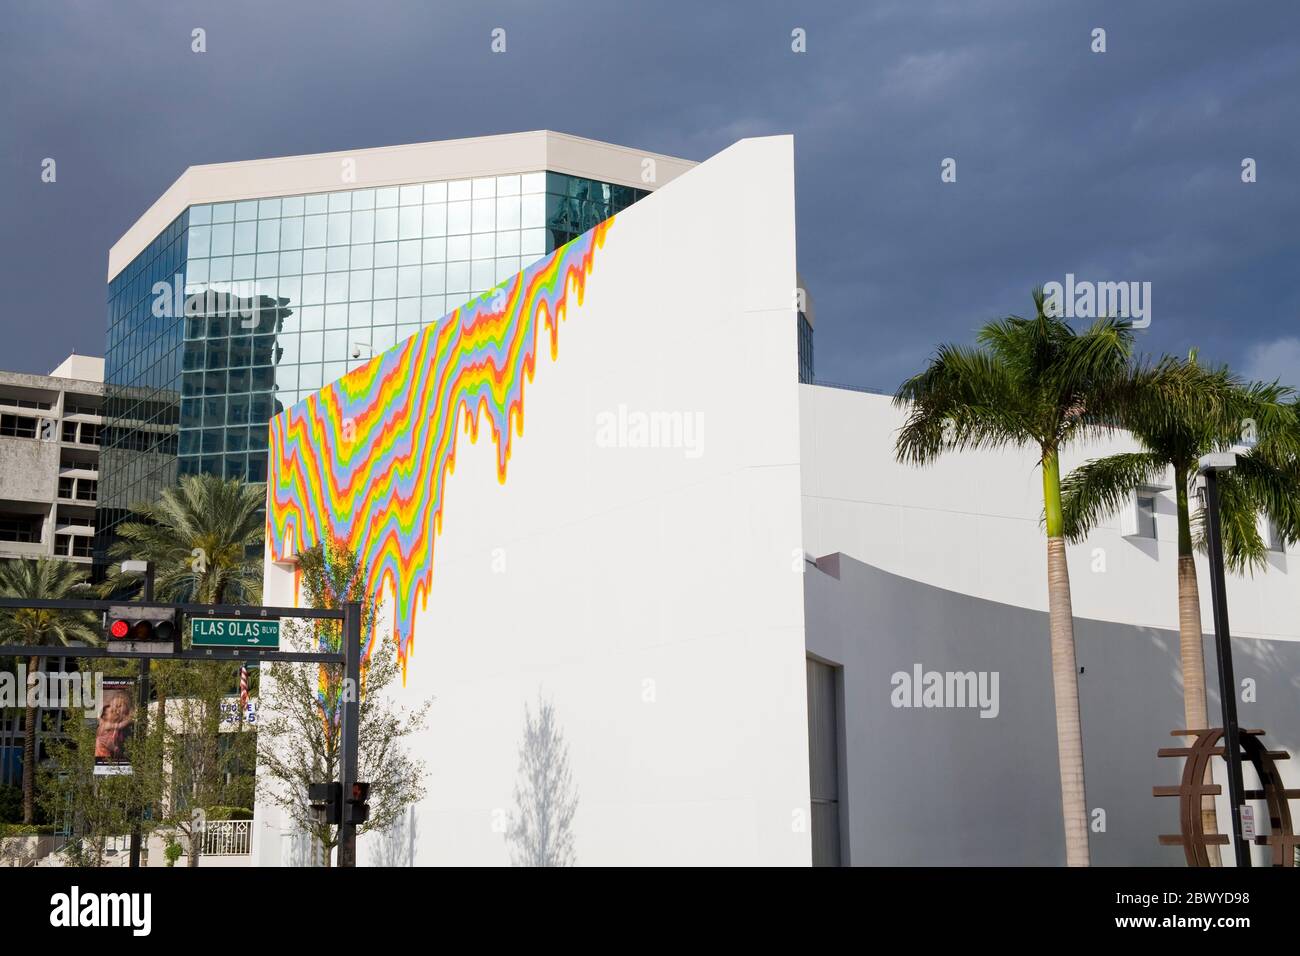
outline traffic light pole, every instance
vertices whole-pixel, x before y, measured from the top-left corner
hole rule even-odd
[[[139,710],[138,714],[139,732],[139,741],[147,742],[150,687],[150,659],[141,658],[139,668]],[[142,833],[140,817],[144,807],[140,807],[133,823],[130,838],[129,868],[136,868],[140,867],[141,855]],[[152,562],[147,562],[144,574],[144,581],[142,598],[144,602],[153,602],[154,598],[155,570]]]
[[[356,867],[356,825],[352,820],[350,799],[358,774],[358,753],[361,635],[361,604],[347,601],[343,606],[342,649],[344,661],[344,678],[342,689],[340,782],[342,803],[338,837],[338,867]]]
[[[168,660],[215,661],[254,659],[263,662],[289,662],[344,666],[345,677],[351,681],[343,710],[343,758],[340,776],[347,780],[347,797],[357,774],[358,757],[361,614],[359,603],[347,603],[343,609],[260,606],[154,603],[152,575],[147,573],[142,600],[131,605],[133,609],[169,610],[173,617],[223,617],[264,621],[283,619],[322,619],[343,621],[344,644],[338,651],[312,652],[265,650],[246,647],[211,647],[183,649],[181,635],[177,632],[173,650],[160,650],[153,646],[135,646],[127,640],[118,648],[111,639],[103,645],[58,645],[0,644],[0,657],[17,657],[139,660],[143,704],[138,715],[141,738],[147,728],[148,662],[153,659]],[[111,612],[126,607],[119,601],[110,600],[13,598],[0,596],[0,610],[34,609],[69,611]],[[340,865],[355,866],[355,824],[345,824],[340,833]],[[132,828],[131,866],[139,866],[139,825]]]

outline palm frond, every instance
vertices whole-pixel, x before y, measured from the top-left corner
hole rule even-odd
[[[1259,532],[1258,511],[1249,491],[1235,471],[1219,472],[1217,479],[1220,519],[1225,568],[1234,573],[1253,573],[1267,568],[1268,547]],[[1203,511],[1195,525],[1197,533],[1194,545],[1203,552],[1208,550],[1208,520]]]
[[[98,644],[102,640],[94,614],[87,611],[62,610],[41,608],[0,609],[0,639],[7,643],[49,646],[56,645],[67,646],[75,642]],[[41,600],[65,600],[92,598],[84,571],[72,563],[55,559],[40,558],[33,560],[15,560],[0,564],[0,593],[7,597]]]
[[[1167,471],[1168,464],[1160,454],[1152,452],[1118,454],[1089,461],[1071,471],[1062,481],[1062,511],[1064,534],[1069,541],[1076,542],[1086,537],[1099,521],[1116,513],[1123,506],[1132,490],[1140,485],[1155,481]]]
[[[134,507],[135,520],[124,522],[118,528],[119,539],[108,551],[113,564],[101,589],[105,593],[124,593],[139,588],[138,580],[120,573],[121,560],[149,560],[155,567],[155,594],[162,599],[211,603],[257,603],[260,599],[264,529],[265,486],[205,475],[184,476],[176,486],[164,490],[157,501]]]
[[[1002,448],[1022,444],[1032,439],[1033,429],[1023,395],[1006,369],[987,351],[944,345],[938,349],[934,358],[925,370],[902,384],[895,396],[895,405],[908,408],[908,416],[896,439],[897,460],[919,465],[927,464],[946,451]]]

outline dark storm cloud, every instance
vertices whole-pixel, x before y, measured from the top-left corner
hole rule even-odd
[[[31,3],[12,8],[2,40],[5,214],[0,219],[6,367],[46,372],[70,349],[102,355],[106,250],[189,164],[548,128],[701,160],[745,135],[795,134],[800,269],[816,300],[818,377],[890,388],[921,365],[939,340],[964,340],[987,318],[1027,309],[1030,286],[1063,277],[1152,282],[1152,324],[1141,339],[1146,348],[1181,352],[1196,344],[1210,357],[1300,385],[1300,295],[1296,288],[1300,201],[1300,13],[1294,0],[1070,2],[1031,0],[847,3],[376,3]],[[1242,185],[1239,164],[1248,155],[1259,163],[1259,183]],[[508,53],[490,53],[489,32],[506,28]],[[44,157],[58,161],[57,184],[39,182]],[[957,183],[940,183],[940,161],[957,159]],[[191,53],[190,30],[206,29],[208,53]],[[1092,28],[1106,28],[1108,52],[1089,51]],[[790,52],[792,28],[807,29],[807,53]]]

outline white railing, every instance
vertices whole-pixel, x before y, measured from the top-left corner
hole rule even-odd
[[[205,824],[202,852],[204,856],[248,855],[251,851],[251,838],[253,821],[212,821]]]

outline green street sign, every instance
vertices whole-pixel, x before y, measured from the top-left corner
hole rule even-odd
[[[275,650],[279,647],[279,620],[225,619],[194,617],[191,621],[191,642],[194,647],[216,646],[227,647],[248,647]]]

